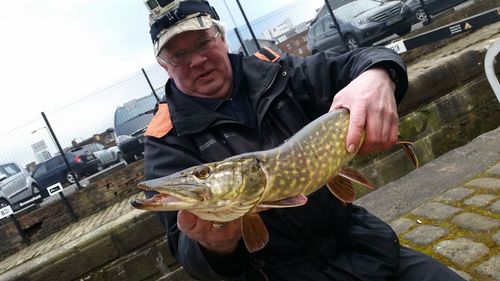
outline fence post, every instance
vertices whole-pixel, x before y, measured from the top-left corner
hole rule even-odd
[[[349,51],[349,47],[347,44],[342,31],[338,22],[334,14],[330,4],[329,1],[330,0],[324,0],[325,2],[326,7],[338,32],[343,43],[346,48],[347,51]]]
[[[242,7],[239,0],[236,0],[236,1],[243,16],[247,26],[249,30],[257,48],[257,51],[261,49],[261,47],[256,37],[250,24]]]
[[[249,53],[243,41],[239,32],[235,26],[234,30],[237,37],[242,47],[244,53],[247,57],[249,54]]]
[[[157,94],[154,88],[151,83],[149,78],[144,69],[145,68],[141,68],[143,74],[146,79],[149,86],[152,91],[152,92],[155,97],[158,103],[160,100],[160,99]]]
[[[73,168],[71,167],[61,146],[49,122],[44,112],[41,112],[41,114],[54,141],[69,171],[75,180],[75,183],[78,188],[78,189],[82,189],[82,187],[75,173]]]

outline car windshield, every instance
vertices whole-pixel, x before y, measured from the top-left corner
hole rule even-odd
[[[148,124],[152,117],[156,102],[156,98],[152,95],[148,95],[139,99],[133,100],[127,103],[120,107],[118,107],[115,113],[115,130],[117,135],[130,135],[134,132],[143,128]]]
[[[382,5],[383,3],[382,1],[366,0],[359,0],[352,2],[335,9],[334,13],[336,17],[337,17],[344,21],[348,21],[352,19],[366,11]]]

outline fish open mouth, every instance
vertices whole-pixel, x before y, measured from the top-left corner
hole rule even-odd
[[[159,193],[148,199],[135,199],[131,201],[131,205],[135,208],[139,209],[157,211],[170,211],[188,208],[193,206],[193,204],[185,201],[175,196],[170,195],[161,193]]]

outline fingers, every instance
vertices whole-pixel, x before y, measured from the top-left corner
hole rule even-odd
[[[179,211],[177,217],[177,225],[180,230],[192,239],[197,241],[206,248],[214,251],[221,250],[234,249],[234,248],[241,237],[241,225],[240,220],[236,220],[224,223],[222,228],[220,223],[215,223],[211,221],[204,220],[187,211]]]
[[[356,153],[360,147],[360,144],[363,132],[365,130],[366,116],[366,112],[363,110],[359,110],[356,108],[350,112],[350,118],[348,131],[346,139],[346,148],[349,153]]]
[[[384,69],[369,69],[360,75],[347,86],[336,94],[330,110],[336,109],[342,107],[350,110],[350,122],[346,140],[346,149],[351,153],[358,153],[363,154],[375,151],[388,149],[397,141],[398,127],[397,107],[394,96],[394,91],[395,87]],[[365,132],[365,137],[363,141],[362,137],[363,132]]]

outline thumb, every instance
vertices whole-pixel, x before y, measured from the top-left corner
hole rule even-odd
[[[362,110],[351,110],[350,115],[349,126],[346,138],[346,148],[349,153],[354,153],[359,150],[362,133],[364,129],[366,121],[366,113]]]

